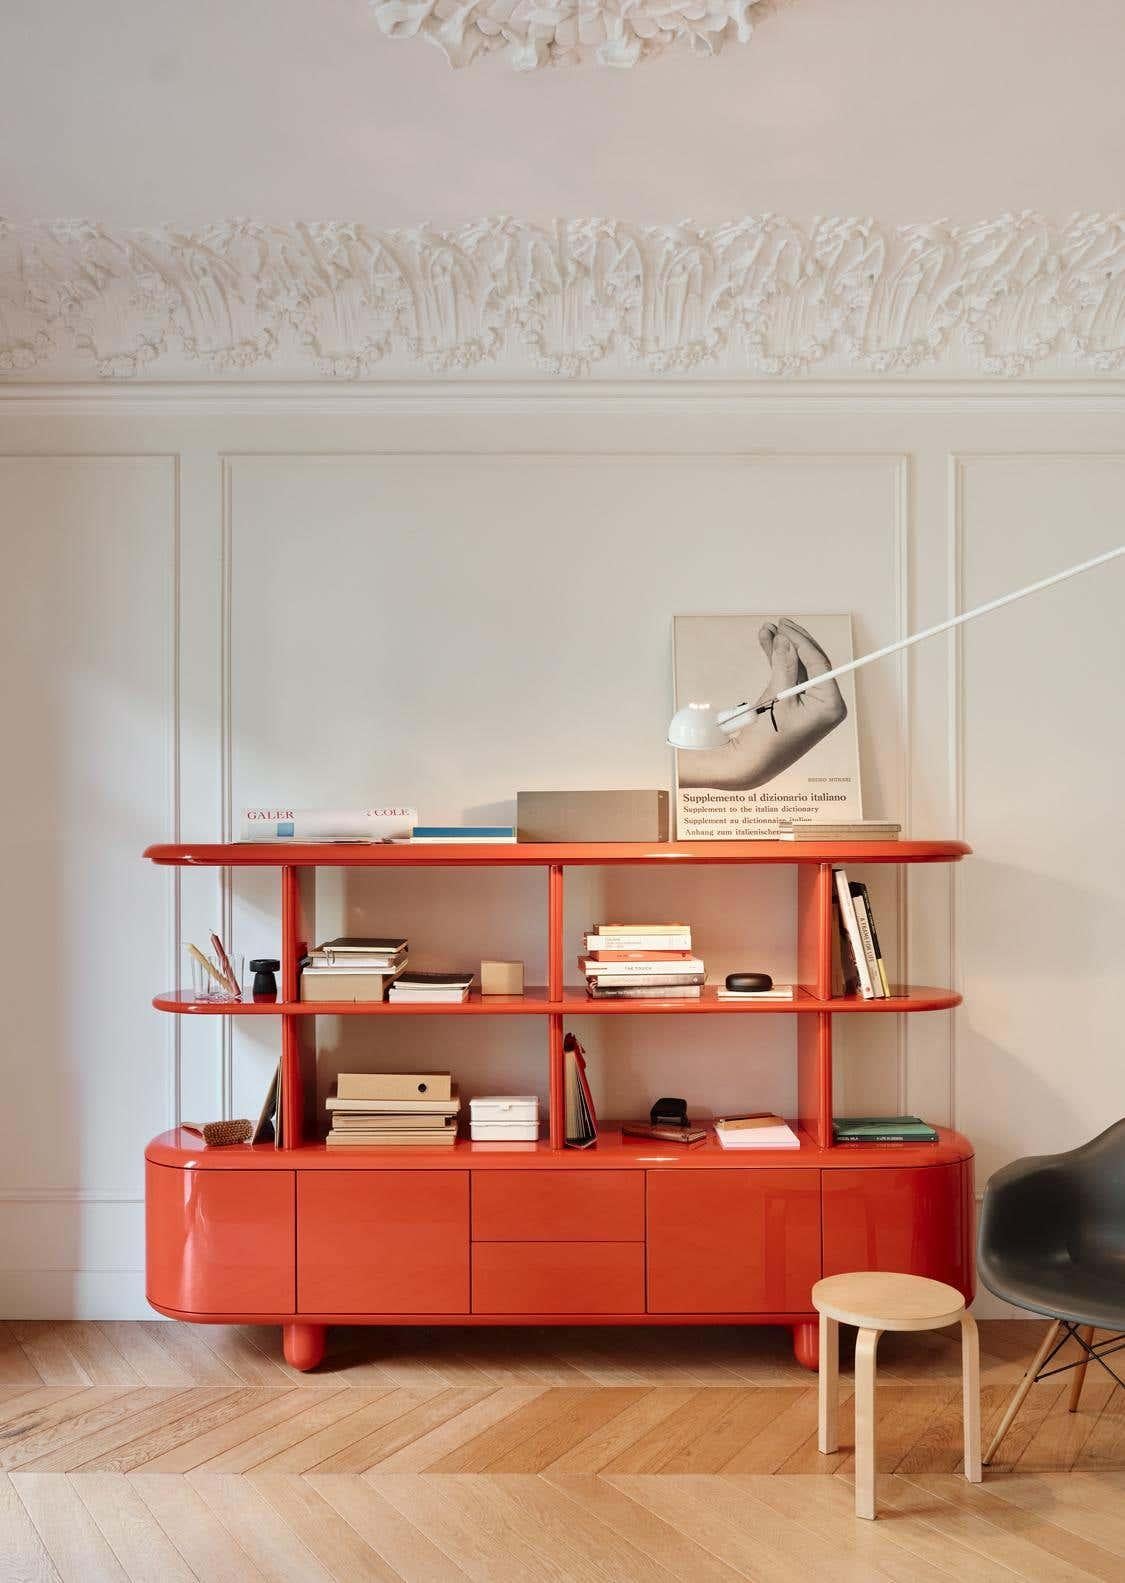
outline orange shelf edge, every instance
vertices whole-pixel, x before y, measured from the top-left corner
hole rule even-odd
[[[468,1001],[448,1004],[389,1002],[305,1002],[244,999],[240,1002],[196,1000],[189,990],[169,990],[152,998],[157,1010],[180,1015],[287,1016],[346,1015],[375,1016],[552,1015],[587,1016],[618,1015],[692,1015],[709,1014],[749,1016],[821,1013],[854,1015],[910,1013],[951,1009],[962,1003],[962,995],[948,988],[925,986],[897,986],[891,999],[867,1000],[854,996],[823,1000],[802,987],[793,1001],[736,1002],[719,999],[714,986],[706,986],[700,999],[591,999],[580,986],[567,986],[559,1000],[550,1001],[546,987],[531,987],[521,996],[484,996],[473,990]]]

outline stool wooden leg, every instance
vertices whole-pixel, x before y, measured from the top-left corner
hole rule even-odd
[[[982,1479],[981,1456],[979,1338],[974,1318],[966,1312],[960,1316],[961,1332],[963,1397],[964,1474],[970,1483],[980,1483]]]
[[[822,1315],[820,1322],[819,1344],[818,1419],[818,1448],[821,1453],[835,1452],[838,1447],[838,1399],[839,1393],[838,1370],[839,1353],[838,1322]]]
[[[858,1518],[875,1519],[876,1437],[875,1410],[875,1370],[877,1346],[882,1333],[880,1329],[862,1328],[858,1331],[855,1353],[855,1511]]]
[[[1088,1355],[1083,1353],[1082,1359],[1073,1371],[1073,1375],[1068,1402],[1068,1411],[1073,1414],[1077,1409],[1085,1378],[1088,1362]],[[1086,1326],[1079,1330],[1080,1337],[1086,1342],[1087,1346],[1092,1345],[1094,1334],[1094,1326]]]
[[[1061,1327],[1061,1322],[1056,1320],[1050,1324],[1040,1347],[1024,1375],[1012,1398],[1001,1422],[983,1458],[984,1465],[990,1464],[999,1446],[1015,1418],[1041,1367],[1056,1341]]]

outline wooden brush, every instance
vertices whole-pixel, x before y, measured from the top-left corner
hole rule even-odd
[[[183,1129],[202,1137],[207,1146],[223,1146],[246,1143],[253,1134],[253,1123],[246,1118],[226,1121],[217,1121],[203,1124],[183,1123]]]

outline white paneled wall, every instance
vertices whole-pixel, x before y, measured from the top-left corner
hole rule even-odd
[[[139,860],[147,841],[227,834],[243,801],[415,801],[427,820],[511,819],[520,786],[669,785],[670,617],[688,609],[850,610],[859,652],[1121,540],[1125,511],[1125,397],[1057,392],[764,395],[680,390],[455,392],[434,388],[330,402],[297,393],[12,399],[0,417],[3,506],[3,919],[10,1000],[0,1052],[0,1312],[21,1315],[143,1313],[141,1170],[143,1143],[172,1119],[255,1113],[278,1046],[275,1029],[162,1019],[147,1002],[173,979],[180,943],[221,925],[247,957],[277,952],[278,894],[273,877],[156,871]],[[900,975],[965,988],[958,1016],[839,1020],[837,1103],[850,1109],[906,1107],[958,1125],[976,1141],[981,1175],[1020,1152],[1070,1147],[1125,1111],[1125,1082],[1110,1005],[1120,985],[1122,839],[1115,806],[1123,755],[1118,679],[1125,667],[1124,571],[1114,566],[861,675],[858,699],[866,811],[896,816],[917,836],[963,833],[978,853],[963,869],[870,874]],[[607,1113],[641,1113],[658,1093],[683,1093],[694,1108],[794,1104],[793,1031],[780,1017],[750,1028],[657,1019],[582,1020],[598,1097]],[[325,875],[319,888],[319,930],[405,931],[416,965],[518,955],[542,979],[547,897],[539,874],[505,875]],[[714,976],[743,964],[793,974],[793,885],[789,873],[590,874],[572,879],[566,916],[574,952],[584,923],[603,911],[687,915]],[[321,1020],[322,1082],[341,1065],[436,1062],[456,1068],[464,1089],[546,1089],[546,1035],[528,1018],[439,1024]]]

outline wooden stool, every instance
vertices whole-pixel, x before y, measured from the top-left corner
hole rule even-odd
[[[884,1331],[917,1331],[943,1327],[957,1321],[961,1324],[963,1396],[964,1470],[968,1482],[981,1483],[979,1371],[978,1331],[960,1293],[944,1283],[907,1274],[862,1272],[825,1277],[812,1287],[812,1303],[820,1315],[818,1447],[823,1454],[836,1451],[838,1444],[838,1327],[841,1322],[858,1327],[855,1355],[855,1515],[872,1520],[875,1516],[875,1363],[878,1341]]]

